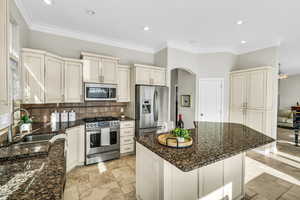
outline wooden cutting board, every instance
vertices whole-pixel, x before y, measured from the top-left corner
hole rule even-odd
[[[158,139],[159,143],[163,145],[168,147],[179,148],[183,148],[192,146],[193,142],[193,138],[187,139],[186,138],[184,142],[177,142],[177,138],[172,135],[173,134],[167,133],[169,134],[162,134],[158,136]]]

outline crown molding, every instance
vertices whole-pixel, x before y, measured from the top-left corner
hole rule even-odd
[[[40,24],[34,23],[31,26],[31,30],[47,33],[55,35],[58,35],[71,38],[80,39],[78,40],[93,42],[105,45],[113,46],[137,51],[141,51],[147,53],[155,53],[154,49],[143,46],[137,45],[132,43],[120,41],[102,37],[97,36],[87,33],[72,30],[62,29],[62,28],[44,24]]]

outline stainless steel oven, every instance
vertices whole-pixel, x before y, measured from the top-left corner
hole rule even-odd
[[[86,164],[91,164],[112,159],[119,158],[120,156],[120,124],[118,119],[110,117],[103,117],[97,118],[86,119],[86,125],[85,123],[86,129]]]
[[[85,93],[85,101],[116,101],[117,99],[116,94],[117,96],[117,85],[112,84],[108,84],[90,83],[85,83],[84,91]]]

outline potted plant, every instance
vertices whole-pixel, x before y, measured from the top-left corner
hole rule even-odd
[[[173,130],[172,133],[176,138],[177,138],[178,142],[184,142],[186,138],[187,139],[190,139],[191,135],[190,137],[190,130],[181,128],[177,128]]]
[[[28,115],[25,115],[21,117],[20,124],[20,130],[21,134],[23,132],[30,132],[32,128],[32,121]]]

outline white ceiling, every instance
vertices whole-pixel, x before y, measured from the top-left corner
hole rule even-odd
[[[95,0],[54,0],[54,5],[48,6],[41,0],[16,0],[18,6],[32,29],[49,32],[122,47],[150,52],[154,52],[167,45],[195,52],[216,52],[225,51],[237,53],[241,53],[281,44],[281,55],[282,71],[289,73],[300,72],[300,59],[297,54],[300,50],[300,1],[296,0],[285,1],[281,0],[159,0],[109,0],[105,1]],[[97,13],[92,16],[86,15],[86,10],[93,10]],[[244,20],[244,25],[236,25],[237,20]],[[143,26],[150,26],[150,31],[144,31]],[[241,40],[246,40],[247,44],[241,44]]]

